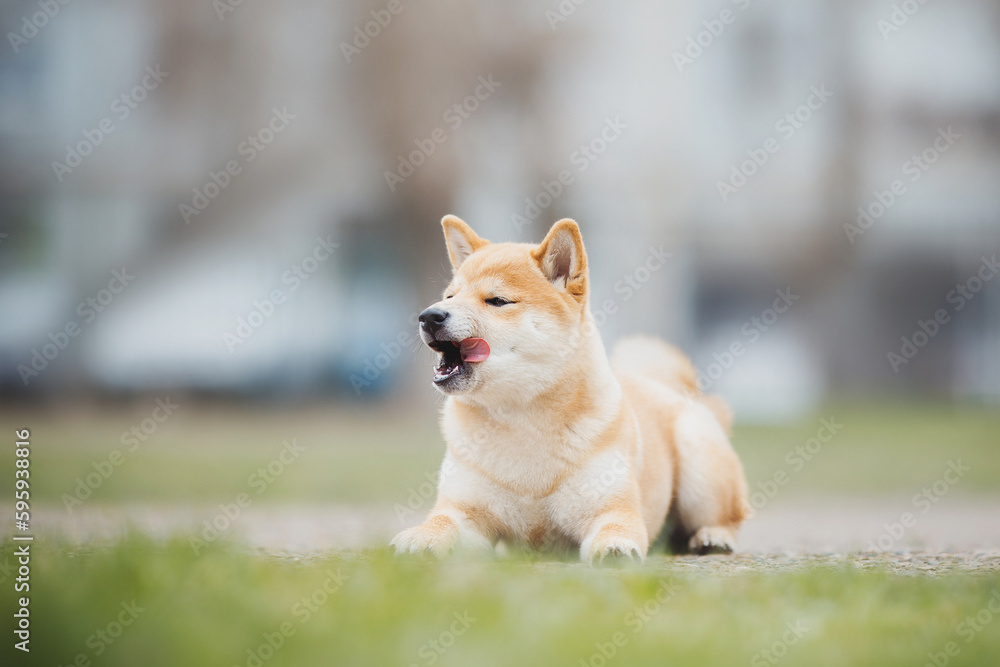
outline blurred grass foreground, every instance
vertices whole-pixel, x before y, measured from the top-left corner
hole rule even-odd
[[[354,666],[630,665],[859,665],[996,665],[1000,645],[1000,571],[915,576],[889,564],[851,562],[789,563],[775,571],[744,560],[703,556],[701,564],[723,565],[716,573],[655,558],[639,569],[608,571],[577,564],[515,560],[496,563],[402,561],[380,551],[300,559],[259,555],[233,544],[218,543],[195,555],[183,539],[159,545],[137,536],[110,547],[67,550],[53,544],[40,545],[33,559],[34,644],[30,664],[70,665],[177,666],[347,665]],[[10,563],[12,549],[4,544],[4,558]]]

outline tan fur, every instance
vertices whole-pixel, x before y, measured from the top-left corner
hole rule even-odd
[[[403,531],[392,541],[398,552],[430,551],[442,556],[454,548],[492,549],[498,541],[515,541],[535,548],[560,543],[575,545],[586,562],[621,556],[642,559],[671,512],[696,552],[733,549],[738,528],[747,515],[746,485],[742,467],[727,438],[732,413],[720,398],[699,394],[694,367],[679,350],[651,337],[622,340],[609,362],[589,310],[587,258],[578,226],[569,219],[556,223],[541,244],[492,244],[477,236],[463,221],[448,215],[442,222],[455,275],[435,308],[447,310],[447,339],[484,338],[492,350],[486,361],[470,364],[454,384],[440,387],[447,395],[441,422],[447,448],[435,506],[425,523]],[[495,307],[485,301],[499,296],[513,303]]]

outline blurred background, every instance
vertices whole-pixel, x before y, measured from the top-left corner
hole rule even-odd
[[[0,7],[0,361],[0,429],[30,428],[34,436],[33,516],[43,529],[85,540],[115,534],[130,522],[152,533],[205,528],[202,518],[248,490],[255,502],[235,529],[256,545],[305,548],[381,545],[428,510],[443,446],[435,421],[440,396],[429,383],[435,355],[416,341],[416,314],[438,298],[450,275],[439,219],[454,212],[490,240],[536,242],[562,216],[580,221],[590,258],[593,312],[608,347],[625,334],[646,332],[674,341],[694,358],[703,388],[730,400],[738,417],[733,442],[745,463],[758,516],[748,525],[743,544],[749,550],[872,548],[915,496],[952,467],[967,468],[956,487],[938,485],[932,513],[904,538],[912,546],[1000,547],[997,435],[1000,418],[1000,187],[1000,4],[973,0],[949,3],[732,1],[701,3],[315,1],[159,0],[86,2],[13,1]]]
[[[257,401],[322,400],[334,403],[432,403],[428,372],[433,356],[414,342],[415,314],[438,296],[450,274],[438,221],[453,212],[493,241],[538,241],[554,220],[571,216],[582,225],[591,260],[594,308],[607,344],[632,331],[663,335],[693,354],[708,389],[730,398],[743,420],[772,422],[798,418],[832,398],[866,396],[1000,402],[1000,291],[983,265],[1000,247],[1000,5],[980,0],[937,3],[750,1],[631,3],[466,3],[152,0],[70,3],[12,0],[0,9],[6,43],[0,57],[0,383],[9,400],[117,399],[147,392],[186,391]]]

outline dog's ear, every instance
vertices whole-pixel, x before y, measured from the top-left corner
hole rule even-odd
[[[570,219],[564,219],[555,223],[542,242],[532,253],[542,272],[558,289],[565,291],[581,301],[586,294],[587,286],[587,261],[581,233],[576,222]]]
[[[453,215],[446,215],[442,220],[446,244],[450,260],[455,271],[459,269],[460,265],[474,252],[490,242],[481,238],[461,219]]]

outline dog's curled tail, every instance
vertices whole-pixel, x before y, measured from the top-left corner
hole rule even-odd
[[[697,371],[688,358],[677,348],[653,337],[640,335],[623,339],[616,344],[611,359],[612,365],[622,370],[660,382],[704,404],[715,416],[726,432],[730,434],[733,417],[731,410],[722,398],[714,395],[702,395],[697,382]]]

